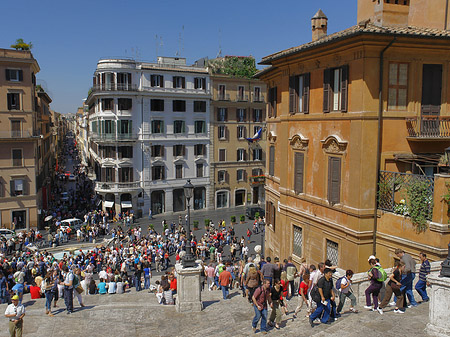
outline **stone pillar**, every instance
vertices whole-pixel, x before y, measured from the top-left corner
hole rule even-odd
[[[449,317],[450,307],[450,278],[446,277],[440,277],[438,272],[433,272],[427,276],[427,280],[430,284],[432,288],[426,288],[430,295],[429,314],[429,322],[427,325],[427,331],[430,335],[439,336],[450,336],[450,321]]]
[[[182,265],[177,263],[175,267],[177,274],[177,289],[176,308],[177,312],[200,312],[203,308],[201,298],[201,288],[200,277],[202,269],[200,265],[190,268],[183,268]]]

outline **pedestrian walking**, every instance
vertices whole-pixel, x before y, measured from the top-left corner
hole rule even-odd
[[[67,314],[69,314],[73,312],[73,286],[74,274],[69,269],[67,265],[64,265],[62,269],[63,270],[63,274],[64,280],[61,285],[64,285],[64,301],[66,306]]]
[[[421,297],[423,302],[428,302],[429,298],[427,294],[426,288],[428,284],[426,277],[431,271],[431,268],[430,263],[427,258],[426,253],[422,252],[419,255],[421,262],[421,264],[419,272],[419,280],[416,284],[415,288]]]
[[[336,283],[336,288],[339,294],[339,304],[337,308],[337,313],[340,314],[342,310],[346,300],[348,297],[351,301],[350,311],[356,313],[358,312],[355,307],[356,307],[356,298],[351,288],[352,280],[351,280],[354,273],[352,270],[347,270],[345,276],[339,279]]]
[[[252,322],[252,327],[254,332],[256,332],[259,320],[261,320],[260,331],[261,329],[262,334],[267,334],[267,325],[266,327],[267,319],[267,306],[272,303],[271,297],[270,286],[270,280],[265,279],[262,286],[256,289],[254,293],[252,298],[255,315]]]
[[[5,313],[5,317],[9,318],[9,331],[11,337],[22,337],[23,325],[23,318],[25,315],[25,307],[21,304],[19,304],[19,295],[15,295],[11,297],[12,303],[7,306]]]

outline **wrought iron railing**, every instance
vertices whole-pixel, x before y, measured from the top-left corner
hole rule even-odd
[[[93,92],[98,91],[137,91],[139,87],[135,84],[123,83],[106,83],[104,84],[96,85],[91,88]]]
[[[411,200],[408,199],[414,194],[410,192],[414,189],[421,189],[421,195],[422,193],[424,202],[428,204],[428,209],[425,215],[428,220],[431,220],[434,194],[434,177],[422,175],[403,173],[398,172],[380,171],[380,174],[378,188],[378,209],[403,215],[410,215]]]
[[[95,188],[98,190],[108,190],[115,189],[113,190],[126,189],[131,189],[140,188],[141,184],[140,182],[96,182]]]
[[[138,139],[138,135],[133,133],[91,133],[90,136],[93,140],[104,141],[130,141]]]
[[[418,138],[450,138],[450,117],[436,116],[423,116],[421,117],[407,118],[406,121],[408,133],[409,137]]]

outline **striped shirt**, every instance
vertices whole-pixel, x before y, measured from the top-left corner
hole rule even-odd
[[[428,260],[424,260],[426,261],[423,261],[420,267],[419,274],[419,280],[424,281],[426,281],[426,275],[430,273],[431,269],[431,268],[430,264]]]

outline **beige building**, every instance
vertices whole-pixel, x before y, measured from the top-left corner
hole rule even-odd
[[[212,74],[211,78],[212,88],[211,113],[211,155],[211,170],[210,174],[213,193],[211,195],[210,205],[214,204],[216,208],[224,208],[256,204],[264,205],[264,170],[266,157],[265,152],[265,105],[266,87],[265,83],[259,80]],[[261,140],[250,142],[245,138],[252,138],[257,131],[263,128]]]
[[[0,49],[0,141],[1,145],[0,158],[0,222],[2,227],[9,228],[13,226],[17,229],[34,227],[38,226],[40,210],[47,203],[49,182],[47,178],[51,170],[51,145],[50,114],[49,105],[51,100],[43,90],[36,91],[36,79],[35,74],[40,70],[39,66],[30,51],[23,51],[4,49]]]

